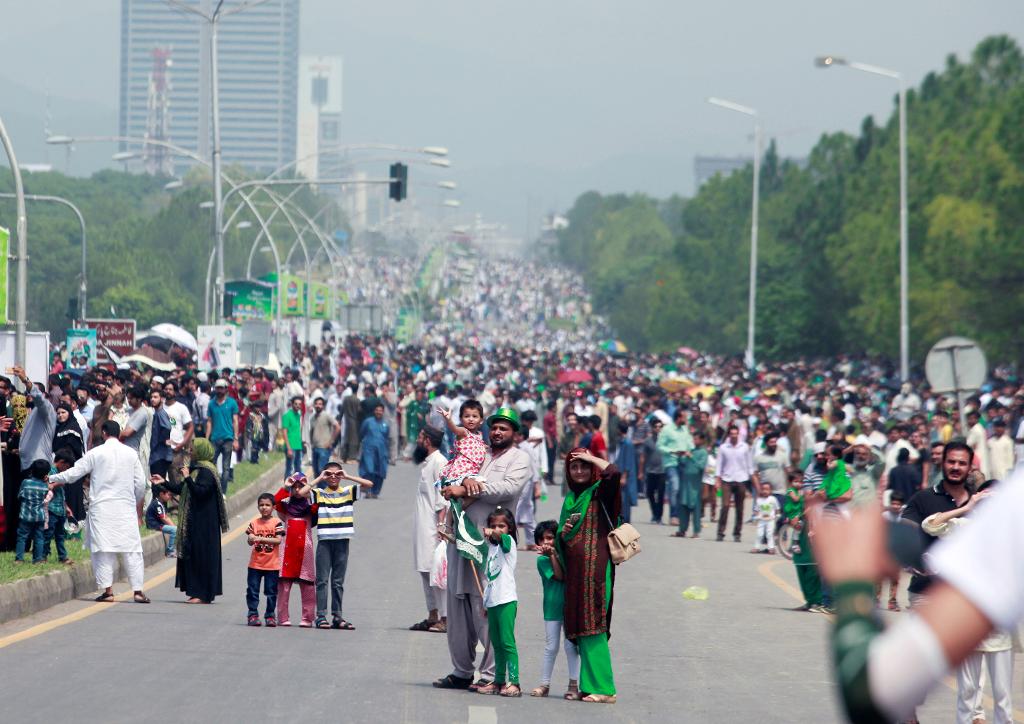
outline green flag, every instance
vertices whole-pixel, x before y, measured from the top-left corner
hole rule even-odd
[[[459,554],[479,565],[483,565],[488,551],[487,543],[483,536],[473,522],[466,516],[458,499],[451,499],[451,508],[456,547]]]

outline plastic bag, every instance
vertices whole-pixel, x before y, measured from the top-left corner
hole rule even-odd
[[[446,590],[447,586],[447,544],[442,541],[437,544],[434,550],[430,576],[430,585],[441,590]]]
[[[683,596],[685,599],[692,600],[703,601],[708,599],[709,593],[708,589],[700,586],[691,586],[683,591]]]

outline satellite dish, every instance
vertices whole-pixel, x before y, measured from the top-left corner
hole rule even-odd
[[[938,341],[928,353],[925,364],[926,377],[934,392],[945,393],[973,392],[983,385],[987,377],[987,362],[983,351],[974,341],[964,337],[952,336]]]

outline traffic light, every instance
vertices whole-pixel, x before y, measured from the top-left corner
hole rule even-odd
[[[406,198],[407,192],[408,166],[402,163],[395,163],[390,165],[390,173],[389,196],[391,200],[400,201]]]
[[[72,320],[77,320],[78,300],[73,297],[68,299],[67,307],[66,312],[66,317]]]
[[[235,291],[225,290],[223,293],[223,317],[230,320],[234,315],[234,302],[237,292]]]

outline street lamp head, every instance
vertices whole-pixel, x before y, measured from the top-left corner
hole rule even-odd
[[[825,68],[835,65],[844,65],[848,62],[843,58],[830,55],[825,56],[819,56],[814,59],[814,63],[816,67]]]
[[[238,222],[235,226],[235,228],[240,230],[245,229],[252,227],[252,222],[245,220]]]
[[[421,148],[421,152],[425,154],[439,156],[447,156],[449,152],[447,148],[438,146],[429,146]]]
[[[54,135],[47,137],[46,144],[63,145],[68,145],[73,144],[74,138],[69,136],[63,135]]]
[[[444,189],[453,190],[457,188],[456,182],[452,181],[442,181],[437,183],[437,187]]]
[[[434,158],[429,161],[430,165],[447,168],[451,167],[451,162],[445,158]]]
[[[204,209],[211,209],[215,205],[213,201],[205,201],[198,204],[199,208]]]
[[[164,191],[169,191],[179,189],[183,187],[183,181],[180,179],[174,179],[163,186]]]
[[[461,201],[453,199],[448,199],[443,201],[443,205],[447,207],[457,208],[457,207],[461,206]]]
[[[121,151],[123,152],[118,152],[112,155],[111,159],[117,162],[121,162],[131,160],[140,157],[139,153],[135,151]]]

